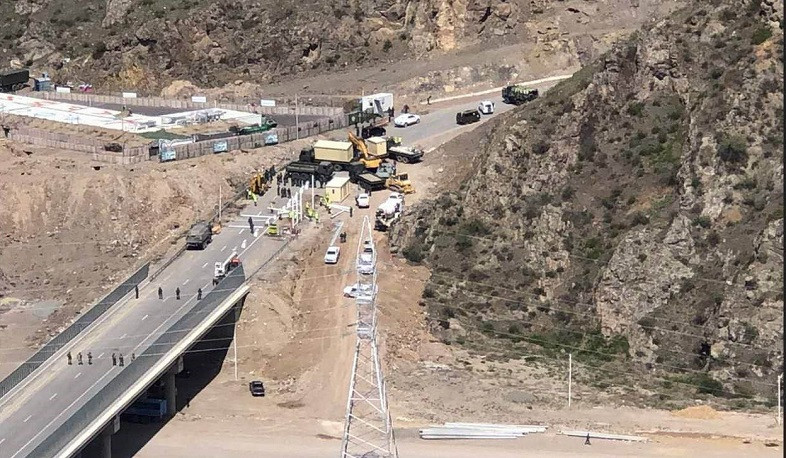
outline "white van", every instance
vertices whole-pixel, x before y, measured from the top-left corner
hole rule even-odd
[[[494,111],[495,106],[494,102],[486,100],[487,101],[481,101],[478,107],[478,110],[480,113],[488,115],[493,113]]]

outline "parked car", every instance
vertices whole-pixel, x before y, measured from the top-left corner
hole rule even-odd
[[[265,388],[263,382],[258,380],[249,382],[249,389],[252,395],[256,397],[265,397]]]
[[[480,121],[481,117],[479,112],[475,109],[470,109],[472,110],[467,110],[460,112],[456,114],[456,123],[460,125],[468,124]]]
[[[369,208],[370,204],[370,198],[369,194],[365,193],[361,193],[356,196],[356,203],[358,208]]]
[[[481,101],[478,107],[478,111],[482,114],[488,115],[494,113],[495,106],[494,102],[486,100],[485,101]]]
[[[327,249],[324,259],[325,264],[337,264],[340,254],[340,248],[336,246],[332,246]]]
[[[353,298],[357,298],[359,295],[361,299],[371,299],[372,297],[370,293],[370,286],[364,285],[353,284],[344,288],[343,292],[345,297]],[[374,295],[376,295],[378,291],[378,286],[374,285]]]
[[[397,116],[394,120],[394,125],[397,127],[405,127],[411,125],[418,124],[421,119],[419,115],[408,113]]]

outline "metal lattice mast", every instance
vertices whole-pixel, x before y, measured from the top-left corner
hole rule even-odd
[[[376,250],[373,244],[371,224],[367,215],[363,220],[358,247],[356,264],[357,268],[357,292],[356,296],[357,316],[357,341],[350,383],[344,433],[340,458],[360,457],[369,458],[376,457],[397,458],[392,427],[386,399],[385,387],[376,339],[376,313],[375,300],[377,291]],[[361,273],[361,255],[364,250],[364,242],[368,242],[373,250],[372,257],[373,273],[365,274]]]

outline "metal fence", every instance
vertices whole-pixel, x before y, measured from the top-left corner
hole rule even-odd
[[[235,269],[187,313],[168,329],[148,348],[122,369],[122,373],[115,377],[63,423],[27,456],[39,458],[54,456],[71,442],[76,435],[83,431],[96,419],[99,414],[109,409],[112,404],[148,373],[163,355],[167,353],[215,309],[244,283],[245,276],[242,265]],[[121,406],[122,409],[128,406]]]
[[[252,107],[250,102],[240,103],[225,103],[216,101],[206,102],[194,102],[190,100],[172,99],[157,97],[124,98],[120,96],[94,94],[90,93],[60,93],[48,91],[44,92],[31,92],[24,95],[43,99],[70,102],[76,102],[80,104],[94,105],[107,104],[143,107],[162,107],[186,110],[198,110],[212,108],[219,108],[237,111],[250,111]],[[343,114],[343,107],[309,106],[297,104],[297,115],[326,116],[334,116]],[[295,106],[282,106],[268,107],[255,104],[253,108],[258,113],[269,115],[295,115]]]
[[[45,362],[84,330],[148,276],[149,263],[138,270],[124,282],[108,294],[67,328],[61,332],[8,376],[0,384],[0,398],[9,392]]]

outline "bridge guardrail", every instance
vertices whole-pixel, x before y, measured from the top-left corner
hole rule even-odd
[[[96,418],[97,414],[106,410],[150,370],[157,363],[158,359],[169,351],[207,316],[211,307],[216,307],[237,290],[246,280],[242,265],[233,270],[209,293],[190,310],[161,335],[158,339],[132,361],[126,364],[122,372],[122,376],[115,377],[94,396],[65,421],[30,453],[28,457],[52,457],[68,445],[75,435],[86,429]]]
[[[0,399],[4,396],[50,358],[59,350],[84,330],[148,276],[149,262],[139,269],[124,282],[98,302],[89,310],[83,314],[72,324],[57,335],[20,366],[0,382]]]

